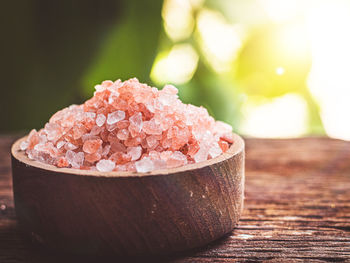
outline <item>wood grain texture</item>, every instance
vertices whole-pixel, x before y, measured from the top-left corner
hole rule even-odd
[[[63,252],[88,255],[141,255],[168,254],[202,246],[232,231],[239,219],[243,208],[244,174],[244,142],[239,136],[234,135],[235,143],[222,156],[200,163],[142,174],[129,172],[125,173],[115,172],[106,173],[73,169],[63,169],[31,160],[18,148],[22,139],[17,141],[12,148],[13,191],[17,218],[22,230],[44,246]]]
[[[350,262],[350,142],[321,138],[304,138],[306,139],[277,140],[246,139],[246,172],[245,207],[239,224],[231,234],[207,246],[170,258],[157,258],[152,261],[191,262],[345,262]],[[0,262],[79,262],[76,258],[64,257],[64,261],[60,256],[35,248],[19,234],[18,226],[13,205],[9,150],[14,138],[10,136],[0,138],[0,204],[6,205],[6,209],[0,211]],[[128,262],[129,259],[120,260],[113,259],[105,262]],[[86,262],[101,262],[100,258],[83,261]],[[144,259],[134,261],[145,262]]]

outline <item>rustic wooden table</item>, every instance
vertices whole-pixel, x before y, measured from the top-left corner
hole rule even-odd
[[[310,262],[350,262],[350,142],[321,138],[306,138],[285,140],[251,139],[246,139],[246,177],[245,206],[243,215],[237,228],[228,236],[211,244],[206,247],[168,258],[151,259],[153,261],[194,262],[257,262],[261,261],[276,262],[286,261],[291,262],[305,261]],[[14,209],[11,180],[10,146],[14,139],[14,136],[0,136],[0,262],[60,262],[67,261],[78,262],[78,259],[51,253],[32,246],[30,242],[21,236],[18,229]],[[112,259],[113,262],[126,262],[126,259]],[[104,262],[97,258],[90,261]],[[141,263],[147,259],[139,259]]]

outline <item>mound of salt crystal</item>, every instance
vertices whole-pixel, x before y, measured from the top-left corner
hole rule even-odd
[[[102,172],[117,171],[136,171],[142,173],[158,169],[173,168],[191,163],[200,162],[216,157],[226,151],[233,142],[232,127],[220,121],[216,121],[210,116],[205,108],[184,104],[178,99],[177,90],[173,85],[167,85],[161,90],[139,83],[137,79],[131,79],[124,82],[120,81],[105,81],[100,85],[96,85],[96,90],[93,97],[81,105],[72,105],[54,114],[44,128],[39,131],[32,130],[26,140],[21,143],[20,148],[32,159],[61,167],[66,167],[95,170]]]

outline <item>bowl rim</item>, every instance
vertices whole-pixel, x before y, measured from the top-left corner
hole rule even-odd
[[[165,169],[154,170],[146,173],[142,173],[126,171],[122,171],[118,172],[114,171],[110,172],[104,172],[88,170],[84,170],[72,168],[59,168],[53,165],[48,164],[38,161],[29,159],[24,151],[20,150],[20,146],[21,142],[25,140],[27,136],[22,137],[14,142],[11,148],[11,153],[12,157],[18,161],[23,163],[27,166],[31,167],[30,166],[44,170],[56,173],[60,173],[81,176],[97,177],[120,178],[130,178],[135,177],[137,178],[171,174],[191,171],[222,162],[244,151],[245,144],[243,139],[237,134],[233,133],[234,142],[226,152],[215,158],[210,159],[206,161],[201,162],[177,167],[173,168]]]

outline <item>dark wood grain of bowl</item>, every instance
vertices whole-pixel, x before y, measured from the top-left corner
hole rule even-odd
[[[216,158],[200,163],[173,169],[161,170],[145,174],[112,172],[106,173],[65,168],[59,168],[31,160],[18,148],[23,138],[14,143],[12,150],[12,161],[13,183],[16,213],[20,225],[25,233],[37,242],[49,248],[75,254],[95,254],[138,255],[167,254],[202,246],[232,231],[239,219],[243,206],[244,184],[244,142],[239,136],[234,134],[235,142],[227,152]]]

